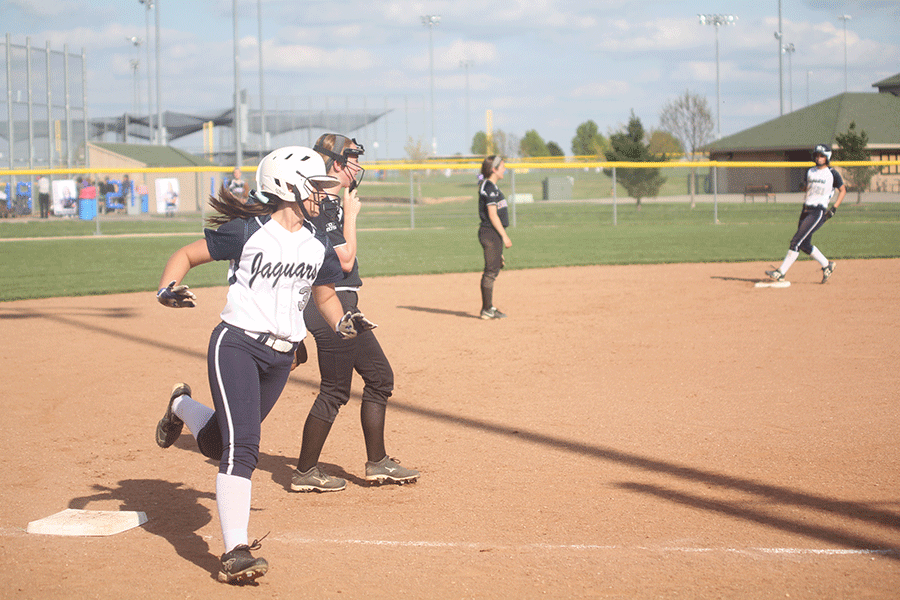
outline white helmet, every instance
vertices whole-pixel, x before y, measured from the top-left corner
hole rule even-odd
[[[288,146],[276,150],[265,156],[260,163],[256,172],[257,192],[276,196],[287,202],[296,202],[308,199],[313,191],[320,191],[340,185],[339,179],[326,175],[324,160],[320,155],[309,148],[297,146]]]

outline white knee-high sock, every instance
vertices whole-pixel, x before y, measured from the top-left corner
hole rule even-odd
[[[824,255],[818,248],[814,246],[810,255],[816,261],[824,268],[828,266],[828,259]]]
[[[216,480],[216,501],[226,554],[237,546],[248,544],[248,529],[251,504],[251,493],[252,485],[250,480],[242,477],[218,473]]]
[[[173,413],[182,420],[196,439],[201,430],[213,416],[214,412],[211,408],[192,399],[190,396],[182,395],[173,402]]]
[[[786,255],[781,266],[777,269],[784,275],[796,260],[799,255],[799,251],[789,250]]]

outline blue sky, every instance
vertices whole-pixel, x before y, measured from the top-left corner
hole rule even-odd
[[[612,0],[397,1],[261,0],[266,107],[319,107],[327,101],[329,108],[393,109],[389,118],[356,134],[379,157],[402,157],[407,136],[429,144],[432,126],[429,30],[421,23],[421,15],[441,15],[441,22],[431,30],[434,55],[434,135],[439,155],[468,151],[473,132],[484,129],[486,110],[492,111],[493,126],[520,137],[531,128],[569,153],[576,126],[591,118],[605,134],[625,124],[632,109],[648,130],[657,127],[662,106],[687,90],[705,96],[713,109],[716,104],[715,28],[698,24],[697,13],[736,14],[737,24],[719,29],[721,135],[729,135],[780,115],[778,72],[778,1]],[[780,0],[783,40],[797,48],[783,63],[784,113],[844,92],[844,30],[839,15],[851,15],[846,34],[848,91],[875,92],[870,84],[900,72],[900,1],[826,0]],[[88,60],[88,112],[93,118],[130,112],[135,102],[131,60],[139,59],[139,112],[147,112],[146,47],[135,48],[126,37],[146,38],[145,7],[136,0],[1,0],[0,21],[14,43],[23,44],[27,36],[35,47],[84,49]],[[234,85],[232,0],[159,0],[162,104],[165,110],[198,111],[230,107]],[[258,97],[259,83],[257,0],[238,1],[241,87]],[[155,15],[150,15],[150,37],[155,32]],[[151,38],[151,62],[156,51]],[[304,133],[295,142],[307,143]]]

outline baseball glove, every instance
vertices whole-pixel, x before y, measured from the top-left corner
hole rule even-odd
[[[357,336],[361,332],[371,330],[378,326],[367,319],[359,312],[347,311],[340,320],[335,329],[336,333],[345,339],[351,339]]]
[[[189,289],[187,285],[175,285],[176,281],[174,280],[169,283],[167,287],[160,289],[157,294],[157,298],[158,302],[168,307],[179,308],[188,307],[192,308],[196,306],[195,301],[195,296]]]
[[[301,341],[299,344],[295,353],[293,362],[291,366],[291,372],[298,366],[307,362],[308,356],[304,341]]]

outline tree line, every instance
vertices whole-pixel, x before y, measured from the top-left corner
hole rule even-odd
[[[686,90],[682,95],[666,103],[660,113],[659,128],[647,131],[632,109],[628,123],[604,136],[592,119],[577,126],[570,145],[572,156],[599,156],[610,162],[663,162],[675,156],[684,156],[692,161],[704,146],[714,140],[715,126],[711,108],[705,97]],[[490,140],[484,131],[477,132],[472,139],[471,152],[476,155],[499,154],[505,156],[536,157],[560,157],[566,154],[556,141],[545,141],[535,129],[530,129],[522,137],[500,130],[494,131]],[[640,169],[617,168],[615,181],[623,186],[640,207],[642,199],[656,196],[666,180],[657,168]],[[855,123],[851,123],[847,132],[836,136],[838,147],[833,155],[836,161],[867,161],[871,158],[867,150],[868,138],[866,131],[857,132]],[[857,203],[862,191],[868,188],[872,178],[878,171],[878,167],[844,167],[848,187],[858,192]],[[696,169],[691,169],[689,175],[691,206],[695,205]],[[606,175],[611,175],[611,169],[605,169]]]

